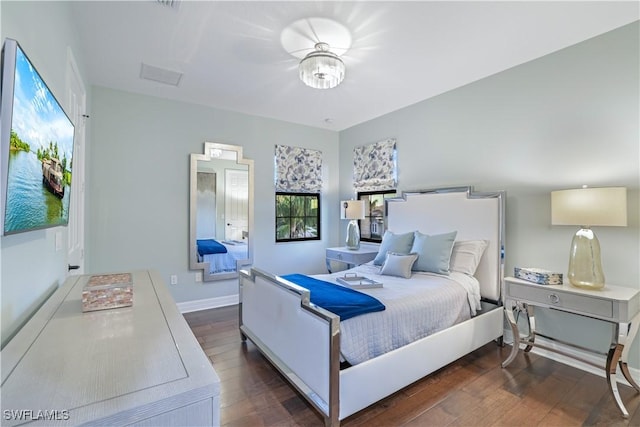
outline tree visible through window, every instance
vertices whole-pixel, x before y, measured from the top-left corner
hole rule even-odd
[[[312,193],[296,193],[276,192],[276,242],[294,241],[303,240],[320,240],[320,195]]]
[[[383,191],[359,192],[358,199],[365,201],[365,219],[360,221],[361,241],[381,242],[386,229],[386,225],[384,219],[385,214],[384,209],[384,200],[388,198],[392,198],[396,196],[396,190],[387,190]]]

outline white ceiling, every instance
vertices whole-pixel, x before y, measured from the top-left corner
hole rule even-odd
[[[595,2],[477,2],[440,1],[424,2],[362,2],[180,1],[177,8],[165,7],[154,0],[139,1],[83,1],[70,3],[77,22],[90,84],[192,103],[334,130],[344,129],[550,53],[640,19],[639,2]],[[287,53],[280,42],[281,31],[293,22],[306,17],[331,18],[350,29],[353,45],[342,57],[347,68],[345,81],[335,89],[320,90],[307,87],[298,78],[298,59]],[[142,63],[184,73],[177,87],[139,78]]]

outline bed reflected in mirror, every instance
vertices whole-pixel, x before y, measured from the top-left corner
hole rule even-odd
[[[189,254],[190,270],[202,270],[202,281],[209,281],[237,278],[239,268],[251,264],[252,255],[251,232],[251,212],[253,189],[253,161],[243,158],[241,146],[204,142],[204,154],[191,154],[190,161],[190,231]]]

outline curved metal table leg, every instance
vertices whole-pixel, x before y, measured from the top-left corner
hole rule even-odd
[[[616,325],[611,347],[607,356],[606,373],[609,389],[624,418],[628,418],[629,414],[620,396],[617,384],[616,371],[618,363],[624,376],[634,388],[635,390],[640,392],[640,388],[630,375],[627,364],[627,359],[629,351],[629,347],[626,342],[632,343],[639,329],[640,317],[640,312],[628,323],[620,323]]]
[[[519,349],[520,341],[520,337],[519,332],[516,321],[513,314],[513,301],[506,301],[504,311],[512,331],[513,337],[513,343],[511,351],[507,359],[503,361],[501,366],[504,368],[510,364],[514,360],[518,353]]]
[[[620,369],[623,374],[625,378],[632,386],[637,392],[640,392],[640,387],[635,381],[632,377],[628,369],[627,363],[620,360],[619,363]]]
[[[628,331],[627,335],[620,334],[618,341],[619,343],[621,339],[625,340],[621,356],[619,362],[620,369],[624,377],[632,386],[637,392],[640,392],[640,387],[630,374],[627,363],[630,346],[626,345],[627,343],[632,343],[640,328],[640,314],[637,314],[631,321],[629,325],[620,324],[620,328],[624,331]]]
[[[528,304],[527,304],[526,308],[527,318],[529,333],[526,340],[529,344],[525,347],[524,352],[529,352],[533,347],[535,340],[536,332],[536,327],[534,311],[534,307]]]
[[[629,414],[620,396],[617,385],[616,372],[616,366],[620,358],[624,346],[620,344],[613,344],[607,356],[606,376],[610,391],[617,405],[621,411],[624,418],[628,418]]]

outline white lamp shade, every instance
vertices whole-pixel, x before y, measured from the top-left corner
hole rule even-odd
[[[350,200],[348,201],[341,201],[340,204],[341,219],[358,220],[365,218],[365,205],[364,201],[360,200]]]
[[[625,187],[607,187],[605,188],[587,188],[555,191],[551,192],[551,224],[556,225],[576,225],[588,227],[595,226],[627,226],[627,192]]]

